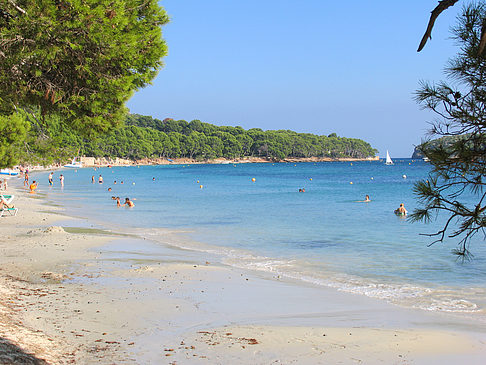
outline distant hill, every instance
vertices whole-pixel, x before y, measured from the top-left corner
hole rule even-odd
[[[429,148],[434,149],[441,145],[446,149],[464,137],[463,135],[459,135],[457,136],[445,136],[434,140],[428,141],[428,144]],[[417,146],[416,146],[414,150],[412,155],[412,159],[420,159],[424,157],[425,157],[423,150],[424,145],[423,143]]]

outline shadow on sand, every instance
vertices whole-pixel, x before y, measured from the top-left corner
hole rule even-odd
[[[29,365],[49,365],[47,362],[32,355],[25,352],[24,350],[10,342],[10,341],[0,336],[0,365],[26,364]]]

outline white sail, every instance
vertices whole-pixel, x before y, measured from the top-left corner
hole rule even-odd
[[[386,156],[386,160],[385,164],[388,165],[393,165],[393,162],[391,158],[390,157],[388,150],[387,149]]]

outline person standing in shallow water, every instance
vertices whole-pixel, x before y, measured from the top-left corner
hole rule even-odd
[[[94,185],[95,182],[95,177],[93,174],[91,180]]]
[[[49,185],[52,186],[53,184],[53,172],[51,172],[48,177]]]
[[[60,184],[62,188],[64,185],[64,177],[61,173],[60,178]]]
[[[102,175],[99,175],[98,181],[100,185],[101,184],[103,183],[103,179]]]

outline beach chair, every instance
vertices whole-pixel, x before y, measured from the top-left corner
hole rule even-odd
[[[0,201],[1,199],[4,203],[9,204],[13,201],[14,197],[14,195],[10,195],[2,194],[0,196]]]
[[[18,208],[12,207],[13,208],[2,207],[4,208],[0,209],[0,217],[3,217],[5,215],[16,216],[17,212],[18,212]]]
[[[3,200],[4,203],[9,204],[12,202],[13,198],[15,198],[15,195],[1,194],[0,195],[0,200]]]

